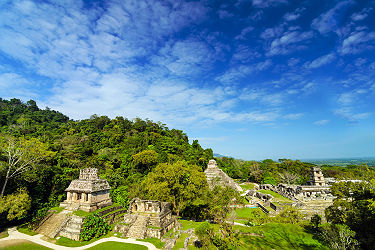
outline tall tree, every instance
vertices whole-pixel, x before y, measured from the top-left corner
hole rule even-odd
[[[6,159],[6,163],[2,162],[1,167],[6,172],[4,182],[1,191],[0,198],[3,196],[9,179],[14,178],[36,167],[38,163],[47,157],[54,155],[53,151],[49,151],[47,145],[34,138],[27,140],[23,138],[16,138],[8,136],[0,137],[0,150],[3,154]]]
[[[171,202],[174,209],[178,216],[182,209],[199,197],[206,191],[208,187],[206,179],[204,174],[198,166],[190,165],[184,162],[180,161],[171,164],[165,163],[160,164],[151,172],[147,176],[142,184],[148,197],[147,198]]]

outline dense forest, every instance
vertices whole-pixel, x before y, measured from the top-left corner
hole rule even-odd
[[[203,149],[195,139],[190,145],[187,135],[180,130],[170,129],[163,124],[137,118],[132,121],[122,117],[111,119],[105,116],[92,115],[89,119],[74,121],[61,113],[48,109],[40,109],[35,102],[31,100],[25,103],[18,99],[4,100],[0,99],[0,125],[1,133],[0,138],[2,151],[0,157],[2,164],[0,175],[2,187],[7,172],[7,151],[10,141],[14,141],[17,147],[35,155],[44,156],[39,161],[31,162],[27,172],[16,174],[8,182],[5,189],[4,195],[17,193],[17,190],[22,190],[27,193],[31,201],[28,211],[17,218],[31,216],[32,211],[36,212],[45,207],[56,205],[65,198],[64,190],[69,184],[71,180],[78,178],[80,168],[94,167],[99,169],[100,177],[107,179],[114,192],[121,187],[123,191],[129,189],[130,197],[142,195],[142,183],[147,175],[151,171],[160,163],[173,163],[182,162],[187,166],[195,166],[201,172],[213,154],[211,149]],[[1,222],[5,222],[3,212]]]
[[[229,188],[221,188],[209,189],[204,173],[208,161],[214,158],[212,149],[203,149],[196,139],[190,143],[188,137],[183,131],[169,128],[164,124],[138,118],[131,120],[120,116],[113,119],[103,116],[94,115],[87,119],[75,121],[61,113],[47,108],[41,110],[33,99],[25,103],[18,99],[4,100],[0,98],[0,228],[27,221],[38,222],[51,207],[58,206],[66,197],[64,191],[72,180],[78,178],[80,169],[87,167],[98,167],[100,177],[108,180],[111,187],[111,198],[115,202],[126,208],[130,199],[136,197],[167,201],[171,203],[174,213],[185,218],[199,220],[206,219],[221,224],[225,221],[230,211],[228,205],[234,201],[238,204],[245,202],[241,195]],[[367,226],[374,224],[375,212],[375,182],[374,167],[363,164],[343,167],[324,165],[322,169],[325,176],[340,179],[361,179],[365,182],[349,185],[340,184],[333,186],[333,194],[338,197],[333,206],[327,211],[327,219],[334,224],[346,225],[356,232],[360,242],[364,247],[372,246],[374,230]],[[283,183],[304,185],[309,178],[309,168],[315,164],[288,159],[255,161],[247,161],[224,157],[216,157],[217,164],[231,177],[240,181],[273,184]],[[223,231],[230,232],[227,228],[223,227]]]

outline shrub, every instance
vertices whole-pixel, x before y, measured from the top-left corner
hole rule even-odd
[[[107,233],[110,229],[110,227],[107,223],[103,218],[96,214],[90,214],[84,221],[82,228],[81,235],[81,239],[85,241],[91,240],[93,238],[98,238],[103,235]]]
[[[119,204],[125,209],[127,209],[129,205],[129,194],[126,186],[121,186],[114,190],[112,194],[112,198],[114,202]]]
[[[294,224],[301,222],[303,220],[304,216],[297,208],[289,206],[287,206],[274,218],[275,222],[285,223],[289,223]]]

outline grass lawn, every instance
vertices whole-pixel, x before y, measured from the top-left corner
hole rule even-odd
[[[199,226],[200,224],[204,223],[204,221],[200,222],[198,222],[187,220],[179,219],[178,221],[182,224],[182,228],[181,230],[183,231],[191,228],[195,228]],[[212,224],[212,225],[217,232],[220,226],[217,224]]]
[[[28,228],[25,224],[18,226],[17,229],[19,232],[32,236],[37,235],[37,233]]]
[[[254,211],[260,209],[258,208],[249,208],[243,207],[245,208],[238,208],[234,210],[238,219],[248,219],[253,217],[252,214]]]
[[[100,239],[114,236],[115,232],[112,231],[114,226],[112,226],[111,230],[106,235],[102,235],[102,236],[98,238],[94,238],[88,241],[75,241],[65,237],[61,237],[57,240],[52,239],[51,242],[58,245],[69,247],[77,247],[87,245],[96,241]]]
[[[145,246],[128,243],[114,242],[105,242],[89,248],[87,249],[98,250],[108,250],[121,249],[141,250],[145,250],[149,249]]]
[[[173,249],[177,249],[184,248],[184,244],[186,237],[188,237],[189,234],[185,233],[181,233],[181,234],[177,240],[175,246],[174,245]]]
[[[252,233],[259,234],[263,235],[263,237],[247,235],[241,235],[241,243],[240,249],[326,249],[328,250],[329,248],[323,245],[315,239],[313,239],[313,235],[305,232],[301,226],[293,224],[269,223],[261,226],[250,227],[236,226],[234,227],[239,230],[243,233]]]
[[[254,189],[255,185],[251,183],[248,183],[244,184],[240,184],[240,187],[244,188],[243,189],[243,190],[247,190]]]
[[[182,225],[182,229],[180,230],[186,230],[191,228],[195,228],[204,222],[197,222],[188,220],[184,220],[180,219],[178,220]]]
[[[58,207],[54,207],[49,210],[51,210],[57,213],[59,213],[64,210],[64,207],[62,207],[56,206]]]
[[[270,190],[258,190],[258,192],[260,192],[264,194],[269,194],[273,196],[274,197],[273,201],[283,203],[293,203],[293,201],[277,193]]]
[[[165,244],[165,242],[163,242],[159,239],[155,238],[147,238],[145,239],[138,239],[138,241],[142,241],[152,243],[154,246],[155,244],[155,247],[159,248],[163,248]]]
[[[76,210],[78,211],[74,211],[73,214],[81,217],[86,217],[91,214],[93,213],[91,212],[92,213],[81,210]]]
[[[9,235],[7,229],[3,230],[5,231],[0,232],[0,239],[3,238],[10,236]]]
[[[50,249],[50,248],[40,245],[34,243],[29,241],[23,240],[19,243],[3,242],[4,245],[0,246],[0,249],[15,250],[45,250]],[[12,241],[11,239],[10,241]]]

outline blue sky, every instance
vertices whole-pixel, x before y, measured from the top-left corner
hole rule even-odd
[[[132,118],[139,117],[163,122],[170,127],[184,130],[191,139],[198,139],[203,146],[212,148],[214,152],[248,160],[291,158],[295,159],[375,156],[375,1],[303,1],[273,0],[193,1],[146,1],[142,0],[94,1],[67,0],[35,1],[2,0],[0,6],[0,96],[6,100],[15,97],[26,101],[33,98],[42,109],[47,106],[60,111],[74,119],[85,119],[94,114]]]

